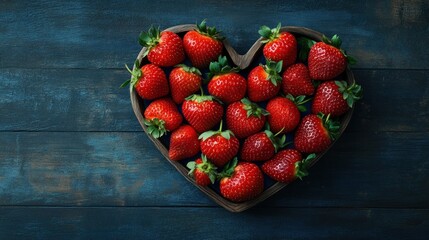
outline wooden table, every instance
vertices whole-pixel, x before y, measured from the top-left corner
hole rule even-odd
[[[429,2],[425,0],[359,1],[273,1],[269,3],[241,1],[145,1],[0,1],[0,239],[162,239],[166,238],[227,239],[425,239],[429,232],[429,95]],[[218,206],[182,177],[154,148],[140,127],[131,109],[128,91],[117,87],[129,77],[123,64],[131,65],[140,49],[137,40],[138,34],[152,25],[169,26],[200,21],[206,17],[210,25],[216,25],[240,53],[244,53],[258,37],[259,26],[264,24],[273,27],[280,21],[284,25],[304,26],[331,35],[338,33],[343,39],[343,47],[359,61],[354,67],[355,78],[364,87],[364,98],[358,103],[351,123],[339,142],[311,170],[311,174],[303,181],[295,182],[261,204],[242,213],[231,213]]]

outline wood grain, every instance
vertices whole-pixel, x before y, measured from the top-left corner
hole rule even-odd
[[[127,89],[119,89],[119,85],[129,77],[127,70],[46,69],[1,69],[0,74],[0,103],[0,131],[142,131],[131,108]],[[429,71],[423,70],[353,70],[356,80],[364,88],[364,98],[357,103],[348,131],[405,131],[429,131]]]
[[[47,1],[40,1],[24,4],[19,1],[2,1],[0,9],[0,68],[12,67],[47,68],[122,68],[125,63],[131,64],[140,48],[137,41],[138,34],[152,25],[159,25],[164,28],[181,24],[193,24],[204,19],[221,30],[233,47],[241,54],[245,53],[259,36],[257,32],[260,26],[264,24],[274,28],[279,21],[284,24],[307,27],[330,35],[339,34],[343,39],[345,49],[359,60],[357,68],[381,68],[428,69],[429,63],[428,58],[421,58],[417,61],[413,61],[412,56],[429,56],[429,50],[425,45],[425,41],[416,41],[429,38],[427,13],[429,8],[427,1],[421,0],[409,1],[397,0],[367,1],[363,4],[344,0],[332,2],[294,1],[295,2],[269,1],[267,3],[239,1],[234,5],[229,1],[209,1],[202,3],[196,0],[188,1],[182,4],[172,1],[155,2],[113,1],[102,3],[97,1],[85,2],[71,2],[62,0],[53,2]],[[191,14],[187,6],[193,6]]]
[[[331,208],[314,209],[310,208],[254,208],[242,214],[233,214],[218,208],[155,208],[151,207],[139,208],[130,207],[116,208],[48,208],[44,207],[8,208],[2,207],[0,211],[0,229],[2,237],[6,239],[135,239],[181,239],[187,236],[197,239],[244,239],[301,239],[336,239],[378,239],[382,238],[393,239],[425,239],[429,224],[427,220],[428,209],[387,209],[357,208],[353,209]],[[307,229],[311,225],[311,232]]]
[[[103,206],[216,206],[216,204],[183,178],[152,145],[143,132],[7,132],[0,134],[0,205]],[[338,143],[311,170],[309,176],[288,186],[262,204],[262,206],[307,207],[389,207],[408,207],[429,208],[429,195],[425,193],[429,186],[429,162],[424,160],[429,153],[429,133],[405,132],[350,132],[346,131]]]

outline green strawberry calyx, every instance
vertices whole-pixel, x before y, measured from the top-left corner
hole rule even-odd
[[[261,65],[266,73],[268,74],[267,80],[271,81],[271,83],[275,86],[276,86],[281,83],[282,79],[282,78],[280,75],[282,68],[283,61],[276,62],[268,59],[266,59],[266,63],[265,65]]]
[[[202,75],[201,71],[197,68],[193,67],[190,67],[184,64],[179,64],[174,67],[178,68],[182,68],[184,72],[196,74],[200,76]]]
[[[202,163],[197,163],[194,161],[192,161],[188,162],[186,166],[191,170],[187,173],[189,174],[187,175],[194,176],[195,171],[198,170],[208,175],[209,178],[212,184],[214,184],[217,177],[217,167],[209,161],[208,161],[206,156],[203,153],[201,156]]]
[[[161,32],[159,27],[155,28],[156,27],[151,26],[147,32],[141,32],[139,36],[139,44],[144,47],[146,47],[146,49],[144,53],[143,52],[143,57],[147,56],[151,49],[155,47],[159,44],[161,35]]]
[[[265,43],[270,42],[275,40],[279,38],[280,34],[281,27],[281,23],[277,23],[279,24],[275,27],[277,28],[272,28],[272,29],[265,25],[261,26],[258,32],[264,39],[260,42]]]
[[[165,121],[157,118],[154,118],[150,120],[144,119],[144,123],[147,127],[147,132],[152,136],[155,138],[159,138],[166,134],[167,130],[168,131],[165,127]]]
[[[203,89],[200,86],[200,95],[196,94],[193,94],[185,98],[185,100],[192,101],[199,103],[201,103],[207,101],[216,101],[220,103],[221,103],[221,101],[213,96],[209,95],[204,95]]]
[[[349,87],[346,81],[335,81],[335,83],[338,87],[338,91],[343,95],[343,99],[347,102],[347,105],[351,108],[352,108],[354,103],[358,100],[362,98],[362,87],[354,82]]]
[[[196,31],[201,34],[205,36],[209,37],[216,40],[223,40],[224,38],[225,37],[221,36],[219,31],[217,31],[215,27],[208,27],[206,24],[206,19],[204,19],[199,25],[197,22],[196,27],[197,25]]]
[[[341,53],[346,57],[347,61],[350,65],[352,65],[356,64],[357,61],[352,56],[348,55],[344,49],[341,49],[342,40],[341,39],[336,33],[335,35],[333,35],[331,39],[330,39],[324,35],[322,37],[322,41],[327,44],[332,46],[340,50]]]
[[[207,76],[208,79],[212,79],[214,76],[231,73],[234,72],[238,72],[240,69],[237,67],[231,67],[229,64],[226,56],[219,56],[218,59],[218,61],[211,62],[209,66],[209,69],[210,71]]]
[[[295,97],[289,93],[286,95],[286,99],[287,98],[293,102],[294,102],[300,112],[306,112],[307,110],[306,106],[304,104],[310,101],[313,98],[307,98],[307,96],[303,95],[297,96]]]
[[[137,83],[139,79],[143,76],[143,72],[141,70],[139,64],[140,66],[139,60],[136,60],[134,64],[134,66],[133,70],[129,70],[131,69],[126,65],[125,66],[127,70],[131,75],[131,78],[123,83],[121,84],[120,88],[124,88],[125,86],[130,85],[130,87],[134,87]]]
[[[315,153],[311,153],[313,154],[310,154],[304,159],[295,163],[295,176],[301,180],[302,180],[302,178],[309,175],[308,171],[309,167],[313,164],[313,160],[316,158],[316,154]]]
[[[280,149],[283,148],[289,144],[289,143],[286,142],[286,136],[285,134],[281,135],[281,137],[277,136],[284,130],[282,128],[278,133],[274,134],[269,130],[265,130],[264,132],[268,138],[269,138],[273,145],[275,149],[275,153],[276,152]]]
[[[340,125],[339,122],[330,119],[330,114],[326,115],[322,113],[318,113],[317,116],[322,120],[323,126],[326,130],[331,140],[334,140],[338,138],[339,134]]]
[[[238,162],[238,161],[237,157],[235,157],[225,165],[222,171],[218,176],[219,179],[225,178],[229,178],[230,177],[234,174],[236,166],[237,166]]]
[[[216,131],[207,131],[201,134],[198,139],[202,139],[204,141],[211,137],[216,135],[220,135],[224,138],[228,140],[231,138],[231,135],[234,136],[233,132],[229,130],[222,131],[223,120],[222,122],[221,120],[219,129]]]
[[[247,116],[248,118],[252,116],[259,118],[261,118],[262,115],[266,116],[269,115],[269,112],[264,109],[260,107],[255,103],[251,102],[249,99],[245,98],[244,97],[241,101],[244,105],[243,104],[243,109],[247,111]]]

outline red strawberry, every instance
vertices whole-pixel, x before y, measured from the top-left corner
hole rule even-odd
[[[144,116],[145,118],[144,122],[147,127],[147,132],[153,136],[154,138],[158,138],[164,135],[168,131],[173,131],[178,128],[181,124],[183,120],[182,116],[179,112],[175,103],[169,98],[162,98],[154,101],[150,103],[147,107],[144,112]]]
[[[339,129],[338,123],[334,122],[329,119],[329,115],[325,116],[322,114],[317,115],[313,114],[309,114],[304,117],[298,127],[295,133],[294,140],[295,148],[299,151],[303,153],[318,153],[323,151],[327,149],[335,138]]]
[[[210,161],[218,167],[222,167],[234,157],[237,155],[239,148],[239,141],[230,130],[222,131],[222,120],[218,131],[209,131],[202,133],[199,137],[201,141],[200,145],[202,154],[206,155]]]
[[[349,56],[340,48],[341,44],[341,39],[336,35],[335,35],[330,39],[323,35],[323,42],[318,42],[313,45],[310,50],[308,56],[308,66],[311,78],[317,80],[328,80],[333,79],[343,73],[347,66],[348,62],[354,65],[355,60]]]
[[[285,147],[285,134],[281,138],[277,138],[271,131],[267,130],[266,131],[254,134],[247,138],[245,140],[242,146],[241,153],[240,151],[241,160],[246,161],[265,161],[273,157],[276,152],[281,148]]]
[[[159,66],[173,66],[178,64],[184,61],[185,55],[183,47],[182,40],[178,35],[170,31],[166,31],[160,32],[160,29],[158,28],[151,27],[148,32],[142,32],[139,37],[139,43],[143,46],[147,48],[143,55],[144,57],[147,56],[148,61]]]
[[[285,183],[289,183],[293,181],[297,178],[301,178],[308,175],[308,168],[312,161],[317,155],[313,154],[308,155],[306,159],[302,160],[302,156],[300,152],[294,149],[287,149],[279,152],[271,159],[263,164],[261,168],[263,172],[271,178],[279,182]]]
[[[130,86],[135,88],[136,91],[140,97],[147,100],[151,100],[165,96],[169,93],[169,89],[167,79],[164,71],[160,68],[153,64],[147,64],[139,68],[139,61],[137,60],[132,71],[126,66],[127,70],[132,74],[131,79],[124,82],[120,87],[124,87],[130,84]]]
[[[237,158],[235,158],[225,166],[224,170],[221,174],[220,187],[220,192],[222,196],[231,201],[236,202],[242,202],[253,199],[263,192],[264,188],[264,180],[262,172],[256,164],[244,162],[237,163]]]
[[[216,167],[210,162],[207,159],[203,154],[202,157],[197,159],[196,161],[192,161],[187,163],[187,167],[190,169],[189,174],[189,175],[193,176],[197,184],[201,186],[206,186],[212,184],[214,184],[215,181],[217,176]]]
[[[238,138],[245,138],[258,132],[263,128],[266,121],[266,115],[268,115],[268,112],[254,103],[250,102],[246,97],[241,100],[233,103],[229,105],[226,111],[226,122],[228,127],[234,134]]]
[[[316,91],[312,107],[312,112],[316,114],[320,112],[326,115],[330,114],[332,117],[344,115],[349,109],[353,107],[354,102],[362,97],[362,90],[361,86],[354,83],[352,85],[348,86],[347,82],[343,81],[327,81],[319,85]]]
[[[305,96],[300,96],[296,98],[289,94],[287,98],[281,97],[277,97],[270,100],[267,104],[266,108],[269,113],[268,118],[268,122],[272,131],[278,133],[278,132],[285,133],[292,132],[298,125],[300,121],[301,117],[300,111],[306,111],[306,107],[301,104],[303,104],[311,99],[305,100]]]
[[[213,27],[207,27],[204,19],[197,27],[195,30],[190,31],[186,33],[183,39],[183,44],[185,51],[193,66],[201,69],[209,67],[210,62],[215,61],[222,52],[223,48],[223,44],[221,41],[222,37],[219,36],[219,32]]]
[[[279,23],[276,28],[271,29],[266,26],[262,26],[258,32],[264,39],[261,43],[266,43],[263,49],[263,54],[266,58],[276,62],[282,61],[284,70],[286,67],[295,63],[297,57],[298,47],[297,41],[295,37],[291,33],[287,32],[280,32],[281,24]]]
[[[210,81],[208,85],[208,90],[209,94],[218,98],[223,102],[227,104],[237,101],[241,100],[245,95],[247,86],[246,84],[246,80],[244,77],[237,73],[240,70],[237,68],[231,68],[228,64],[227,58],[224,56],[219,56],[218,62],[210,62],[210,73],[208,77]]]
[[[282,87],[283,93],[288,94],[288,93],[294,96],[305,95],[313,95],[315,88],[312,83],[307,66],[301,63],[296,64],[292,65],[286,69],[282,76]]]
[[[256,67],[249,73],[248,78],[248,96],[251,101],[258,102],[265,101],[270,99],[277,95],[281,87],[281,82],[282,78],[279,74],[282,68],[282,63],[281,61],[277,63],[267,60],[265,65],[261,65]]]
[[[194,156],[200,151],[200,143],[198,139],[198,135],[196,131],[192,127],[188,125],[183,125],[179,127],[179,128],[172,132],[170,139],[169,158],[174,161],[177,161]]]
[[[198,91],[200,89],[202,82],[201,72],[197,68],[193,67],[189,67],[185,65],[181,64],[176,66],[171,72],[169,76],[169,80],[170,84],[172,98],[177,104],[181,104],[185,99],[187,97]]]
[[[220,122],[223,116],[223,108],[221,104],[214,100],[212,96],[206,95],[197,95],[195,94],[188,97],[183,103],[182,108],[182,112],[185,118],[196,131],[200,133],[207,131],[211,129]]]

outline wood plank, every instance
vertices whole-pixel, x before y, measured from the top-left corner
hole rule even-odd
[[[0,74],[0,101],[0,131],[142,131],[133,113],[127,89],[119,89],[118,86],[130,75],[124,70],[90,70],[74,69],[70,70],[48,69],[1,69]],[[374,131],[429,131],[429,71],[407,70],[355,70],[356,80],[364,87],[364,98],[358,103],[350,125],[350,131],[360,131],[365,128]]]
[[[215,204],[183,178],[153,147],[151,143],[143,133],[117,132],[4,132],[0,134],[0,205],[105,206],[215,206]],[[429,153],[428,132],[346,132],[335,146],[310,170],[311,174],[302,181],[295,182],[262,204],[264,206],[323,207],[406,207],[429,208],[429,195],[425,193],[429,187],[429,161],[426,157]]]
[[[0,235],[4,239],[132,239],[187,239],[191,237],[197,239],[323,239],[425,239],[429,226],[429,209],[381,209],[301,208],[256,208],[240,214],[233,214],[218,208],[61,208],[32,207],[18,208],[1,207],[0,212]]]
[[[125,1],[117,2],[93,1],[89,2],[45,1],[26,3],[19,1],[2,1],[0,9],[0,67],[61,68],[115,68],[122,67],[124,63],[132,63],[140,50],[137,40],[138,34],[152,25],[159,25],[163,28],[181,24],[194,23],[207,17],[210,25],[216,25],[240,53],[246,52],[258,37],[257,31],[261,25],[276,26],[278,22],[288,25],[304,26],[324,33],[328,35],[339,34],[343,39],[345,49],[359,60],[358,68],[391,68],[428,69],[429,63],[428,58],[421,58],[417,61],[411,60],[413,56],[429,56],[429,49],[425,46],[426,42],[415,39],[429,39],[428,22],[429,4],[424,0],[410,1],[401,0],[391,1],[387,0],[361,3],[346,1],[324,1],[316,3],[309,1],[255,3],[222,1],[201,2],[194,0],[181,3],[174,1],[154,1],[146,2]],[[189,12],[189,6],[192,6],[192,14],[183,14]]]

